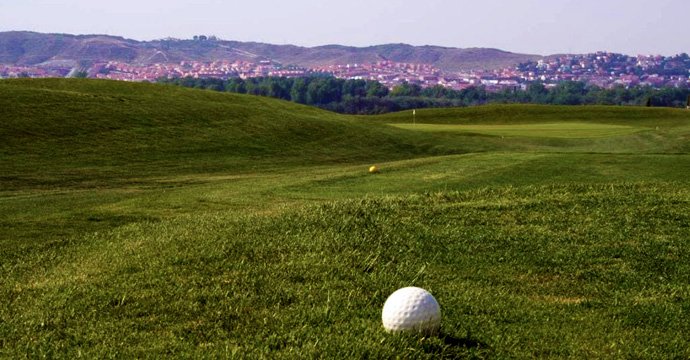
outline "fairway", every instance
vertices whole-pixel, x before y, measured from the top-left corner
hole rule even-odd
[[[72,79],[0,80],[0,358],[80,358],[154,359],[169,358],[292,359],[630,359],[690,359],[690,111],[675,109],[506,105],[417,111],[419,123],[412,127],[408,112],[374,116],[346,116],[274,99],[147,84]],[[438,336],[396,335],[384,331],[380,315],[387,296],[407,285],[427,289],[441,305],[441,328]]]
[[[609,137],[627,135],[640,131],[650,130],[645,128],[621,125],[568,122],[566,123],[554,123],[520,124],[482,125],[478,124],[468,125],[432,124],[407,124],[397,123],[392,125],[400,128],[424,132],[438,132],[471,133],[495,136],[513,136],[530,137],[563,138],[592,138]]]

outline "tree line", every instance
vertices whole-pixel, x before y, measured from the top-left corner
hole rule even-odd
[[[424,88],[416,84],[404,83],[390,90],[377,81],[354,80],[340,79],[328,76],[297,77],[299,78],[263,77],[246,79],[234,78],[226,80],[210,78],[186,78],[160,79],[159,82],[187,87],[271,97],[318,107],[339,113],[356,114],[375,114],[419,108],[440,107],[457,107],[479,105],[491,103],[526,103],[560,105],[620,105],[674,107],[690,106],[690,91],[686,88],[667,87],[658,90],[648,86],[627,88],[621,86],[610,89],[606,89],[580,81],[566,81],[549,89],[540,83],[531,83],[524,89],[518,87],[505,89],[495,92],[488,91],[483,87],[471,87],[460,91],[439,86]]]

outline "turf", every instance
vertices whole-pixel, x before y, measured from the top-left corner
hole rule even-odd
[[[115,180],[130,182],[142,177],[205,173],[222,174],[254,171],[257,167],[264,171],[278,167],[361,161],[369,159],[399,159],[413,156],[424,142],[430,147],[431,141],[381,124],[372,126],[352,118],[292,103],[265,98],[187,90],[168,86],[91,81],[31,80],[0,82],[1,107],[0,148],[0,165],[4,169],[3,186],[14,188],[45,185],[49,188],[64,185],[65,179],[71,178],[77,186],[107,186]]]
[[[0,299],[0,358],[427,358],[641,358],[688,359],[689,302],[690,170],[690,111],[616,107],[497,106],[417,110],[416,127],[400,129],[387,124],[408,122],[409,112],[373,117],[344,116],[276,100],[147,84],[57,79],[0,81]],[[412,285],[429,289],[438,300],[443,314],[441,333],[436,337],[402,336],[384,333],[379,316],[386,297],[399,287]],[[548,136],[543,126],[556,123],[558,136]],[[432,125],[451,125],[450,131],[427,131]],[[487,129],[516,132],[510,136],[486,133]],[[579,137],[570,131],[578,128],[596,136]],[[370,165],[378,165],[380,174],[368,173]],[[475,131],[457,131],[457,126],[472,126]]]
[[[604,124],[566,122],[568,123],[528,124],[480,125],[452,125],[430,124],[394,124],[394,126],[405,129],[427,132],[450,132],[491,135],[496,136],[546,137],[547,138],[588,138],[611,137],[626,135],[645,130],[644,128],[637,128],[629,126]]]
[[[548,105],[514,104],[504,105],[496,104],[495,105],[461,108],[431,109],[417,109],[413,119],[412,111],[397,112],[370,118],[371,120],[389,123],[410,123],[414,121],[421,124],[516,124],[535,124],[559,122],[598,123],[603,124],[660,127],[687,127],[687,111],[669,108],[657,108],[614,106],[558,106]]]

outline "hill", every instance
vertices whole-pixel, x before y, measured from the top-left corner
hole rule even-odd
[[[358,48],[336,45],[321,46],[311,48],[250,43],[233,43],[233,47],[273,59],[285,64],[298,64],[304,66],[320,66],[352,64],[385,60],[404,63],[417,63],[430,64],[445,71],[455,71],[471,69],[493,69],[513,66],[525,61],[540,58],[536,55],[516,54],[496,49],[480,48],[472,48],[464,49],[434,46],[415,46],[404,44],[389,44]]]
[[[79,181],[103,179],[102,167],[107,167],[110,175],[132,177],[135,173],[150,172],[149,166],[154,163],[162,170],[185,173],[243,171],[259,166],[270,166],[277,163],[299,165],[365,161],[373,159],[399,159],[417,155],[431,147],[430,138],[425,140],[408,132],[388,127],[384,124],[373,125],[345,116],[289,102],[261,97],[188,89],[172,86],[103,81],[56,79],[0,80],[0,166],[4,183],[26,184],[50,180],[58,173]]]
[[[96,61],[114,60],[145,65],[162,62],[179,62],[185,60],[209,61],[235,59],[253,60],[268,59],[287,65],[292,64],[303,66],[320,66],[388,60],[399,62],[431,64],[445,71],[454,71],[462,69],[491,69],[515,65],[522,62],[540,57],[535,55],[517,54],[494,49],[475,48],[463,49],[432,46],[414,46],[403,44],[391,44],[359,48],[334,45],[311,47],[217,40],[196,41],[192,40],[167,39],[141,42],[120,37],[101,35],[88,35],[48,34],[15,31],[0,33],[0,63],[23,65],[36,65],[73,67],[76,65],[86,67]]]
[[[96,61],[109,60],[115,60],[128,62],[136,61],[139,56],[140,48],[139,42],[118,37],[90,35],[79,36],[63,34],[45,34],[30,32],[1,32],[0,37],[0,63],[22,65],[32,65],[43,64],[57,66],[62,65],[68,67],[83,66]]]
[[[100,186],[121,179],[170,174],[225,174],[285,167],[401,160],[426,156],[496,151],[642,153],[682,153],[690,151],[688,143],[688,111],[673,109],[626,107],[507,105],[446,109],[423,109],[416,112],[417,128],[408,126],[412,120],[410,111],[372,117],[362,117],[341,115],[289,102],[267,98],[140,83],[59,79],[16,79],[0,81],[0,161],[3,189],[28,186],[49,187],[55,185],[55,178],[68,178],[82,186]],[[483,128],[481,127],[523,124],[527,132],[541,131],[542,135],[511,137],[508,142],[502,135],[514,133],[515,129]],[[591,134],[585,138],[577,138],[571,131]],[[560,131],[561,139],[553,138],[553,131]],[[536,124],[546,124],[547,128],[535,129]],[[471,129],[456,126],[480,125]],[[598,135],[617,134],[613,137]]]

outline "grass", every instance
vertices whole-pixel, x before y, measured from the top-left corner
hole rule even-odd
[[[432,141],[380,124],[367,124],[349,117],[291,103],[264,98],[205,92],[188,91],[170,86],[151,86],[147,84],[123,84],[100,81],[63,81],[54,79],[39,81],[3,81],[0,86],[3,103],[0,114],[3,120],[0,133],[0,165],[4,169],[3,184],[13,189],[44,184],[48,188],[63,185],[68,177],[77,185],[108,186],[114,182],[175,174],[195,175],[199,173],[223,174],[261,170],[287,166],[363,161],[369,159],[400,159],[413,156],[425,142],[430,147]]]
[[[495,136],[511,136],[534,137],[559,138],[590,138],[613,137],[632,134],[639,131],[643,131],[643,128],[637,128],[629,126],[605,124],[581,123],[568,122],[566,123],[499,125],[471,125],[409,124],[394,124],[395,127],[411,130],[426,132],[442,132],[479,134]]]
[[[513,124],[538,124],[560,122],[590,123],[637,126],[668,128],[687,127],[687,112],[678,109],[613,106],[564,106],[521,104],[499,105],[494,105],[462,108],[430,109],[417,109],[415,118],[417,123],[424,124],[479,124],[488,125]],[[378,122],[393,123],[409,123],[413,122],[411,110],[402,112],[385,114],[371,119]]]
[[[640,353],[656,357],[686,357],[688,274],[687,229],[690,197],[687,191],[674,185],[606,185],[598,186],[555,186],[508,188],[354,200],[310,206],[274,217],[239,217],[231,212],[132,224],[109,231],[85,236],[66,245],[23,256],[22,264],[4,278],[5,313],[22,314],[5,322],[8,344],[35,344],[29,348],[14,348],[33,356],[76,356],[79,351],[90,357],[132,356],[221,357],[234,352],[238,357],[257,358],[403,356],[426,358],[466,356],[493,357],[630,357]],[[397,288],[409,285],[423,286],[433,292],[444,309],[441,338],[422,339],[394,337],[382,332],[378,313],[387,295]]]
[[[462,132],[396,128],[386,124],[404,121],[405,113],[373,117],[342,116],[275,100],[154,85],[78,80],[0,81],[0,299],[0,358],[22,358],[435,358],[688,358],[689,265],[690,207],[688,142],[690,111],[634,108],[509,106],[418,111],[418,122],[510,130],[510,122],[541,134],[545,123],[605,134],[591,138],[492,135]],[[438,300],[443,314],[441,334],[434,338],[385,334],[379,316],[386,297],[398,288],[412,285],[428,288]],[[378,175],[366,171],[373,163],[382,170]]]

